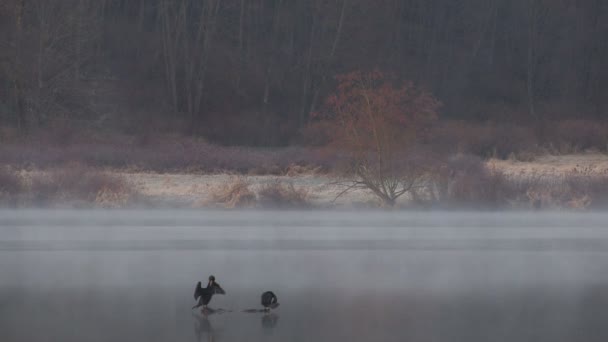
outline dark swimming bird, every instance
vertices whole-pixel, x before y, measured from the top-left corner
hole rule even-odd
[[[214,294],[220,294],[225,295],[225,291],[221,287],[215,280],[215,278],[212,274],[209,278],[209,281],[206,288],[202,288],[202,284],[199,280],[195,288],[194,297],[199,302],[192,309],[199,308],[197,307],[203,306],[203,309],[207,309],[207,306],[211,299]]]
[[[279,305],[278,302],[277,296],[271,291],[267,291],[262,294],[261,298],[261,302],[262,306],[264,306],[265,310],[268,310],[276,308]]]
[[[265,309],[249,309],[243,310],[243,312],[252,313],[256,313],[263,312],[267,314],[269,313],[270,309],[274,309],[278,307],[279,305],[277,297],[272,291],[265,291],[261,296],[261,303],[264,308]]]

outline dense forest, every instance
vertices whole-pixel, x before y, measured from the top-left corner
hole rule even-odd
[[[565,119],[601,119],[608,107],[608,2],[601,0],[191,0],[1,0],[0,5],[0,124],[25,132],[55,124],[135,132],[150,126],[202,136],[218,143],[253,145],[284,145],[293,142],[336,85],[335,75],[356,71],[380,70],[429,90],[441,103],[440,118],[481,122],[516,122],[527,125]]]

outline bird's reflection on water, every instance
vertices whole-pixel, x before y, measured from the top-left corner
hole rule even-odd
[[[194,321],[194,331],[196,338],[196,342],[206,341],[208,342],[219,341],[217,331],[214,330],[211,322],[209,319],[208,314],[204,312],[200,314],[192,314]],[[203,340],[204,336],[207,339]]]
[[[261,323],[263,330],[269,333],[277,326],[279,318],[279,316],[273,313],[266,313],[262,316]]]
[[[203,311],[199,314],[192,314],[194,321],[194,332],[197,342],[207,341],[206,342],[220,341],[218,330],[214,329],[210,315],[213,313],[207,313]],[[279,318],[279,315],[270,312],[268,313],[264,313],[261,317],[261,326],[264,332],[270,334],[277,326]]]

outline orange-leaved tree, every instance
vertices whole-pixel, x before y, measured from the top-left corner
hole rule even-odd
[[[313,114],[313,120],[324,123],[329,129],[330,147],[339,151],[346,152],[349,158],[351,179],[345,183],[345,189],[338,196],[354,189],[369,189],[387,205],[393,206],[398,198],[407,192],[424,185],[428,171],[423,163],[416,162],[409,153],[409,149],[436,118],[440,103],[431,93],[407,81],[401,82],[391,75],[376,70],[369,72],[356,71],[337,76],[338,85],[334,93],[327,98],[322,110]]]

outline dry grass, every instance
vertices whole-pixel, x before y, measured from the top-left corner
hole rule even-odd
[[[235,177],[229,182],[221,185],[212,191],[211,196],[211,204],[215,205],[219,205],[226,208],[243,208],[256,206],[256,195],[250,188],[250,183],[241,177]]]
[[[160,133],[156,130],[146,130],[125,134],[113,132],[72,128],[67,122],[57,121],[47,128],[34,130],[27,136],[20,135],[14,128],[0,125],[0,165],[29,169],[59,167],[70,162],[76,162],[90,167],[140,171],[217,173],[222,172],[256,175],[274,175],[297,174],[303,171],[320,172],[336,171],[343,162],[341,153],[324,148],[332,132],[326,127],[311,126],[304,130],[300,143],[307,147],[296,146],[275,148],[232,146],[222,146],[210,143],[204,139],[176,134]],[[560,155],[590,150],[603,152],[608,151],[608,122],[588,120],[566,120],[543,123],[541,130],[526,125],[489,122],[485,123],[443,120],[439,122],[426,134],[422,144],[439,154],[450,155],[457,153],[473,154],[485,159],[492,158],[531,161],[544,154]]]
[[[426,188],[413,194],[412,198],[416,204],[425,206],[481,208],[490,209],[508,209],[512,208],[521,209],[608,209],[608,172],[598,172],[592,168],[578,169],[560,175],[538,172],[515,174],[506,174],[501,170],[485,164],[480,158],[469,155],[461,155],[450,158],[443,169],[439,170],[433,179]]]
[[[507,186],[508,182],[503,173],[498,170],[487,167],[479,157],[471,155],[457,155],[449,158],[442,167],[436,170],[427,187],[412,193],[413,201],[420,205],[435,205],[447,207],[463,207],[492,208],[503,207],[511,196],[511,189]]]
[[[282,209],[289,208],[310,208],[311,206],[309,199],[309,193],[304,187],[296,188],[293,183],[285,183],[279,180],[276,180],[263,186],[258,192],[259,204],[265,208],[278,208]]]
[[[536,182],[535,186],[530,186],[526,192],[531,201],[539,207],[556,209],[560,208],[579,209],[604,209],[608,208],[608,174],[594,172],[591,168],[579,171],[573,171],[558,177],[545,177],[545,182]]]
[[[50,169],[41,173],[33,173],[26,182],[28,201],[35,206],[52,206],[56,204],[74,204],[84,206],[92,206],[108,208],[124,207],[132,200],[135,194],[134,190],[119,176],[89,169],[76,163],[65,167]]]
[[[309,166],[304,166],[296,164],[290,164],[285,171],[285,175],[291,177],[303,175],[311,175],[323,173],[322,171],[323,171],[321,167],[317,166],[307,165]]]

